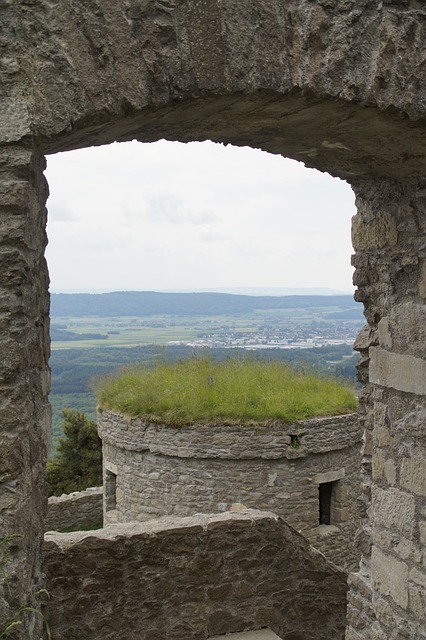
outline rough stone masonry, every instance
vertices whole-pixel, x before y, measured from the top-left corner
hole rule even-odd
[[[82,529],[96,529],[103,525],[103,487],[93,487],[82,491],[60,496],[51,496],[48,501],[48,510],[45,522],[45,531],[74,531]]]
[[[303,535],[332,562],[348,571],[359,567],[359,551],[354,544],[355,534],[360,525],[358,502],[360,491],[360,455],[362,431],[356,414],[311,419],[288,424],[277,421],[266,426],[257,424],[193,424],[175,428],[166,425],[152,424],[140,418],[131,418],[109,410],[98,411],[98,431],[102,439],[104,476],[104,524],[151,520],[165,515],[188,516],[198,513],[217,513],[247,507],[273,511]]]
[[[58,640],[88,640],[124,638],[128,640],[199,640],[222,634],[270,627],[281,639],[340,640],[344,634],[345,616],[346,575],[307,544],[305,539],[273,514],[249,510],[243,513],[204,515],[182,518],[161,518],[151,522],[114,525],[96,532],[47,533],[44,550],[47,579],[53,594],[44,611],[50,622],[53,637]]]
[[[41,543],[46,500],[44,470],[49,441],[48,306],[48,278],[44,258],[47,187],[43,175],[45,153],[132,139],[212,140],[255,147],[294,158],[349,181],[356,194],[357,213],[353,229],[356,298],[364,304],[367,324],[356,344],[361,353],[360,372],[366,384],[359,413],[365,429],[363,495],[366,524],[357,536],[363,555],[361,569],[352,576],[346,640],[425,639],[425,394],[426,218],[425,149],[426,81],[424,55],[426,7],[417,0],[127,0],[1,0],[0,114],[0,409],[1,415],[0,516],[1,562],[0,620],[5,621],[20,606],[37,604],[35,594],[41,582]],[[38,638],[42,623],[37,615],[28,615],[17,634],[23,640]]]

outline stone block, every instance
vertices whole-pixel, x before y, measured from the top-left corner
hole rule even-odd
[[[384,596],[390,596],[397,605],[404,609],[408,608],[408,582],[409,572],[406,564],[398,560],[389,554],[382,553],[377,547],[373,546],[371,560],[371,571],[373,588],[380,594]]]
[[[372,459],[372,476],[373,480],[379,480],[383,478],[384,474],[384,469],[386,457],[383,451],[379,449],[376,449],[373,454]]]
[[[384,474],[387,481],[389,485],[394,485],[396,484],[397,476],[397,472],[396,465],[394,460],[390,458],[388,458],[385,463],[384,468]]]
[[[420,496],[426,496],[426,456],[419,456],[415,455],[410,458],[404,458],[401,463],[400,480],[401,486]]]
[[[383,598],[375,598],[374,603],[374,609],[375,617],[384,625],[391,628],[395,627],[395,622],[393,608],[389,602]]]
[[[387,211],[381,211],[367,221],[359,214],[352,217],[352,240],[353,246],[356,251],[362,251],[387,247],[396,245],[398,238],[398,234],[395,220]]]
[[[327,471],[319,473],[314,476],[312,480],[313,484],[318,485],[324,483],[334,482],[341,479],[345,478],[345,468],[339,468],[341,469]]]
[[[423,520],[419,522],[420,538],[420,542],[425,548],[426,546],[426,520]]]
[[[2,117],[0,123],[0,140],[2,144],[7,143],[16,142],[20,140],[25,136],[30,136],[32,127],[27,102],[24,100],[20,100],[15,97],[6,98],[2,97]]]
[[[383,551],[388,552],[393,552],[393,546],[392,542],[393,540],[394,532],[384,528],[380,527],[381,528],[373,528],[371,532],[371,539],[372,543],[378,547]]]
[[[386,447],[391,444],[392,440],[389,429],[387,418],[388,407],[382,402],[374,402],[373,409],[373,441],[375,446]]]
[[[419,295],[422,299],[426,301],[426,260],[424,260],[422,266],[420,279],[419,286]]]
[[[389,318],[388,316],[381,319],[378,324],[379,346],[386,349],[391,350],[392,348],[392,336],[390,331],[389,322]]]
[[[426,591],[424,586],[414,585],[410,584],[409,589],[409,608],[416,617],[420,620],[425,618],[426,614]]]
[[[391,309],[388,319],[388,325],[389,331],[392,337],[390,345],[380,343],[381,346],[400,353],[404,353],[418,357],[426,357],[426,305],[416,303],[411,301],[406,303],[398,305],[394,305]]]
[[[416,522],[416,502],[414,496],[394,488],[383,489],[373,485],[372,492],[372,504],[374,512],[374,525],[385,527],[389,529],[398,531],[408,538],[412,537]]]
[[[351,589],[361,594],[367,601],[371,601],[372,595],[371,581],[364,575],[360,573],[350,573],[348,579],[348,584]]]
[[[412,356],[389,352],[379,347],[371,347],[369,351],[370,355],[370,382],[386,387],[390,387],[397,390],[422,396],[426,395],[426,361],[422,359]]]
[[[413,568],[410,572],[409,576],[410,580],[418,585],[422,586],[421,587],[424,591],[425,594],[426,592],[426,570],[423,572],[416,568]]]
[[[365,636],[363,633],[362,637],[353,627],[350,627],[346,629],[345,636],[345,640],[364,640]]]
[[[363,448],[362,451],[363,455],[367,456],[371,456],[373,452],[373,435],[371,431],[365,431],[364,434]]]
[[[373,330],[369,325],[365,325],[361,330],[357,336],[354,342],[353,349],[359,351],[363,351],[369,348],[370,346],[377,345],[377,331]]]
[[[421,561],[422,552],[416,543],[402,536],[400,536],[397,544],[395,544],[395,534],[391,540],[393,549],[398,555],[401,559],[417,564]]]
[[[390,639],[387,633],[382,629],[380,624],[376,621],[372,625],[366,640],[390,640]]]
[[[16,217],[12,216],[3,223],[4,236],[1,241],[5,242],[10,241],[9,233],[15,234],[18,228],[21,230],[21,238],[23,238],[28,231],[28,219],[25,226],[21,226],[27,216],[25,216],[28,206],[28,202],[33,192],[28,182],[15,180],[16,181],[4,182],[0,183],[0,190],[1,206],[6,208],[7,210],[16,212],[19,216],[18,221],[20,224],[19,228],[16,225]]]

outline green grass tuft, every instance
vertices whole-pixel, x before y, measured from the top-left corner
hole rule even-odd
[[[356,399],[352,391],[333,380],[320,378],[314,375],[299,374],[281,362],[263,362],[250,359],[230,359],[223,362],[213,362],[206,358],[194,358],[176,363],[163,363],[151,368],[144,366],[122,370],[117,376],[106,379],[98,386],[97,393],[99,409],[112,409],[130,416],[144,416],[153,421],[175,426],[196,422],[242,422],[255,421],[263,423],[275,420],[291,422],[312,417],[327,416],[348,413],[356,409]]]

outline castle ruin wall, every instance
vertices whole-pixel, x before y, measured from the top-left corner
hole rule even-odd
[[[356,297],[364,303],[369,324],[361,333],[355,345],[361,354],[359,369],[361,377],[366,384],[360,399],[360,417],[365,430],[362,468],[364,473],[362,495],[365,509],[364,526],[358,533],[358,542],[362,555],[360,571],[350,577],[347,640],[426,639],[426,633],[426,427],[426,393],[424,371],[426,352],[426,219],[425,181],[421,180],[406,181],[396,185],[383,179],[374,185],[360,184],[357,196],[358,213],[353,220],[353,244],[357,252],[354,257]]]
[[[183,518],[164,518],[150,522],[108,526],[100,531],[46,534],[44,549],[47,584],[52,596],[44,610],[55,640],[97,640],[101,635],[104,640],[204,640],[217,635],[269,627],[281,638],[309,638],[313,640],[341,640],[344,632],[347,585],[345,575],[310,546],[305,539],[273,514],[255,511]]]
[[[356,297],[364,306],[367,324],[356,344],[361,353],[360,372],[366,387],[358,410],[365,431],[363,504],[364,527],[357,537],[363,556],[360,571],[352,575],[347,640],[424,640],[425,630],[425,412],[424,363],[426,359],[426,339],[423,331],[426,302],[426,76],[424,72],[424,45],[426,38],[426,9],[420,0],[341,0],[193,0],[93,0],[29,1],[1,0],[2,20],[0,79],[0,229],[0,338],[2,359],[0,369],[1,450],[0,487],[0,536],[10,541],[1,547],[0,620],[7,620],[18,607],[33,604],[42,579],[41,546],[47,500],[44,468],[49,448],[48,277],[44,259],[47,186],[43,176],[44,154],[124,140],[210,140],[254,147],[293,158],[349,181],[357,194],[354,232]],[[17,634],[21,640],[37,639],[41,629],[40,616],[28,614]]]
[[[45,524],[46,531],[69,531],[78,530],[82,528],[91,529],[101,526],[103,519],[103,487],[93,487],[79,492],[74,492],[60,496],[51,496],[48,501],[48,509]]]
[[[193,424],[176,428],[148,423],[140,418],[128,418],[112,411],[103,411],[98,413],[98,430],[103,443],[104,484],[105,488],[104,523],[143,521],[166,515],[188,516],[198,513],[213,513],[246,507],[273,511],[304,535],[332,561],[350,570],[358,567],[359,555],[354,544],[355,533],[360,524],[357,501],[360,491],[360,457],[362,433],[356,414],[307,420],[292,424],[276,423],[265,426],[257,424]],[[330,501],[328,524],[320,524],[320,485],[328,484],[331,493],[322,502]]]

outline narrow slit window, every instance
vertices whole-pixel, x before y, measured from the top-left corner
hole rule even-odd
[[[332,502],[333,486],[337,483],[333,482],[328,482],[319,484],[319,525],[331,525],[331,504]]]
[[[105,505],[106,511],[110,511],[116,509],[116,495],[117,475],[110,471],[106,469],[105,482]]]

